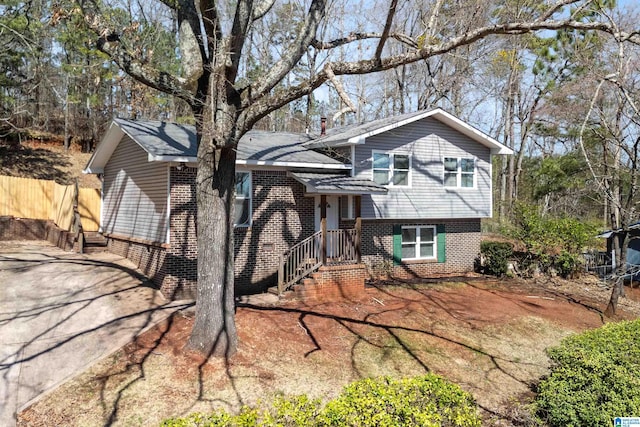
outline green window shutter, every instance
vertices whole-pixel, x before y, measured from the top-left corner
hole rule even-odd
[[[401,263],[402,255],[402,225],[393,225],[393,265],[398,265]]]
[[[437,262],[442,263],[446,262],[446,246],[445,225],[443,224],[439,224],[436,226],[437,236]]]

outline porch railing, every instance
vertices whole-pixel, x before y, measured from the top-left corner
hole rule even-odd
[[[291,247],[288,251],[281,255],[280,260],[278,276],[278,293],[281,294],[291,286],[307,275],[316,270],[322,265],[321,244],[322,232],[317,232],[309,237]]]
[[[326,244],[327,248],[327,263],[330,264],[349,263],[357,261],[356,244],[356,229],[340,229],[338,230],[327,230],[327,240]]]
[[[278,274],[278,293],[281,294],[302,279],[318,269],[323,265],[323,259],[326,259],[326,264],[345,264],[358,261],[357,229],[343,229],[339,230],[326,230],[326,242],[323,247],[322,231],[316,233],[291,247],[288,251],[281,255]]]

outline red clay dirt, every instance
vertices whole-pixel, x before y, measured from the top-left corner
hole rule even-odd
[[[568,334],[601,326],[605,320],[601,314],[605,302],[596,285],[590,284],[586,292],[568,294],[566,289],[577,285],[479,279],[467,279],[450,283],[386,285],[370,288],[360,297],[316,304],[295,302],[273,307],[247,304],[238,307],[236,315],[240,345],[238,353],[227,360],[197,358],[182,351],[192,327],[192,315],[179,315],[145,333],[112,360],[97,367],[71,384],[63,386],[59,393],[72,393],[78,389],[99,397],[95,417],[89,417],[91,405],[86,404],[78,415],[53,394],[21,413],[19,426],[47,425],[42,421],[56,419],[77,424],[91,425],[102,423],[108,418],[115,425],[132,424],[129,406],[135,408],[138,416],[153,407],[154,414],[141,416],[140,426],[157,423],[164,418],[221,407],[233,411],[246,404],[266,403],[275,394],[301,394],[328,399],[338,394],[342,386],[361,377],[381,375],[416,375],[429,371],[445,376],[473,394],[483,411],[488,425],[509,425],[507,413],[514,400],[531,395],[531,386],[549,369],[544,349],[557,343]],[[153,386],[153,399],[171,402],[147,407],[150,396],[135,396],[142,382],[153,383],[154,370],[165,370],[158,385]],[[635,299],[639,292],[632,290],[627,295]],[[126,377],[132,371],[138,372],[133,379]],[[625,318],[636,317],[635,313],[624,313]]]

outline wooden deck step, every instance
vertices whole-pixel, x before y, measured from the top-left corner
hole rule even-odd
[[[97,232],[84,232],[83,235],[84,244],[83,248],[83,252],[89,254],[95,253],[99,253],[107,251],[108,241],[103,235]]]

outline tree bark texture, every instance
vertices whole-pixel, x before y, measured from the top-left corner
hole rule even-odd
[[[234,249],[233,226],[233,204],[235,184],[235,147],[223,147],[212,150],[202,149],[203,155],[199,162],[196,181],[197,194],[198,278],[196,313],[193,329],[187,347],[208,356],[230,356],[237,351],[237,336],[234,315],[235,308],[234,293]],[[201,143],[201,147],[211,146],[211,143]]]
[[[196,178],[198,270],[198,283],[195,321],[187,347],[207,356],[229,357],[237,351],[237,334],[235,322],[234,273],[234,228],[235,172],[236,150],[238,140],[236,136],[238,113],[235,92],[224,74],[225,43],[221,43],[213,63],[212,72],[200,76],[199,93],[207,95],[194,109],[198,139],[198,168]]]
[[[622,238],[616,234],[613,235],[613,246],[617,264],[614,273],[615,280],[609,302],[605,311],[605,315],[608,317],[615,315],[617,311],[617,304],[620,297],[624,295],[624,283],[627,266],[626,265],[627,249],[629,241],[629,235],[628,230],[624,229],[620,231]],[[614,226],[613,230],[617,230]]]

